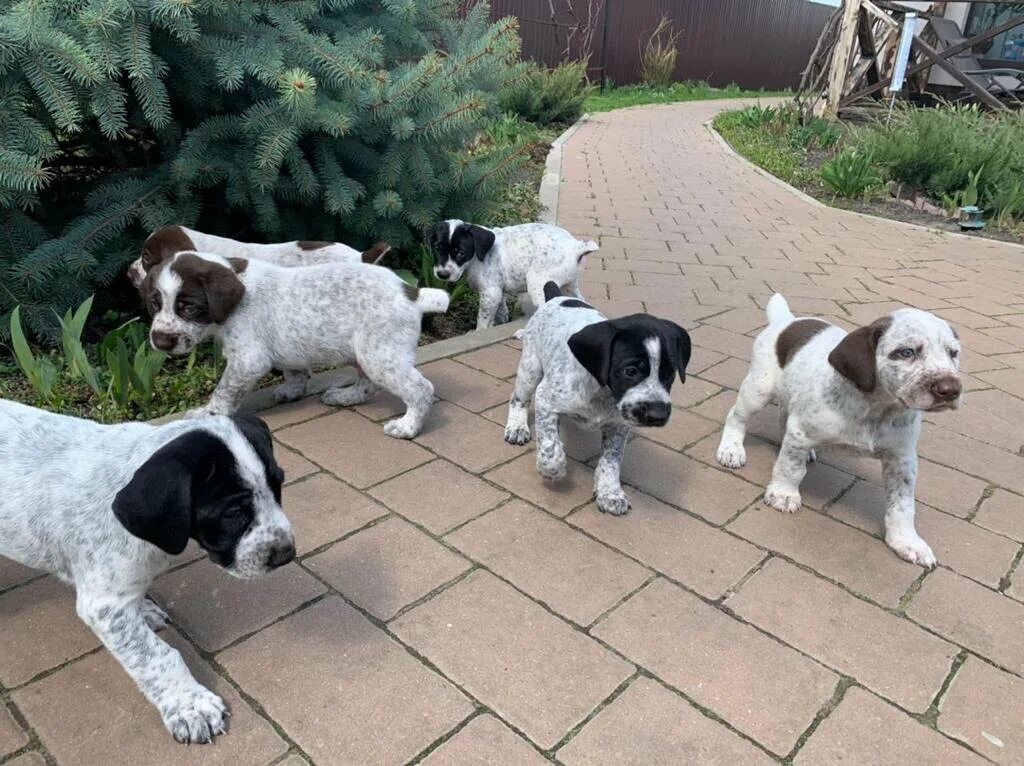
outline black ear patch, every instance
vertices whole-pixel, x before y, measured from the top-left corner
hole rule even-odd
[[[214,468],[218,453],[229,453],[226,447],[219,439],[204,431],[192,431],[182,435],[160,448],[137,470],[128,484],[117,493],[112,504],[114,515],[131,534],[153,544],[169,554],[177,555],[185,549],[192,530],[195,484],[205,480],[208,472]]]
[[[668,320],[657,319],[662,326],[663,330],[662,336],[665,350],[681,382],[685,382],[685,371],[691,356],[691,341],[688,332],[677,324]]]
[[[562,293],[558,284],[553,281],[547,281],[544,286],[544,293],[545,303],[559,297],[562,297]]]
[[[278,503],[281,503],[281,489],[285,476],[284,472],[277,463],[274,457],[272,436],[268,427],[263,420],[252,414],[233,415],[232,420],[246,439],[252,446],[264,467],[268,483],[271,488]]]
[[[609,382],[612,348],[617,332],[613,322],[607,320],[588,325],[575,333],[567,340],[570,350],[577,360],[598,382],[602,386],[607,386]]]
[[[476,256],[480,261],[484,261],[487,255],[491,250],[495,242],[495,234],[490,230],[474,225],[468,225],[465,227],[470,233],[473,240]]]
[[[442,222],[435,225],[431,230],[427,238],[429,247],[437,254],[439,254],[446,249],[444,245],[448,244],[449,232],[449,226],[446,222]]]

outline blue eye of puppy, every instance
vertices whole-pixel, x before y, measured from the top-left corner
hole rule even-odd
[[[895,350],[890,354],[890,358],[908,360],[912,359],[917,355],[914,349],[908,347],[904,347]]]

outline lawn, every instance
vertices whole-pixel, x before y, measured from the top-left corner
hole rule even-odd
[[[603,112],[621,108],[651,104],[659,104],[733,98],[770,97],[783,97],[793,95],[789,92],[753,91],[744,90],[734,84],[721,88],[715,88],[702,81],[677,82],[666,88],[653,88],[642,85],[632,85],[595,90],[589,95],[584,103],[584,111],[590,113]]]

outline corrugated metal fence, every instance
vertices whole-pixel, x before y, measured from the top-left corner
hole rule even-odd
[[[606,0],[596,15],[591,74],[594,79],[599,79],[602,71],[618,85],[638,81],[640,72],[640,49],[665,13],[674,23],[675,30],[682,32],[675,74],[677,79],[706,80],[719,87],[734,82],[743,87],[779,89],[796,86],[819,34],[833,8],[805,0]],[[515,14],[520,20],[524,56],[552,66],[562,60],[568,34],[573,25],[564,10],[565,3],[555,0],[492,0],[492,17],[497,18]],[[600,0],[573,0],[584,17],[588,6],[600,7]],[[550,8],[563,9],[552,24]]]

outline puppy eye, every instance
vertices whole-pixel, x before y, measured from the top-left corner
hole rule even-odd
[[[154,312],[159,310],[161,306],[161,297],[159,292],[155,291],[149,295],[149,301],[152,308]]]
[[[628,378],[635,378],[639,376],[639,369],[635,366],[630,366],[623,369],[623,375]]]
[[[890,354],[890,358],[895,359],[909,360],[914,358],[916,356],[916,352],[914,349],[907,347],[897,349]]]
[[[955,349],[951,349],[950,348],[949,353],[950,358],[955,359],[959,358],[959,350]]]
[[[198,307],[192,304],[179,304],[178,311],[184,318],[195,318],[198,314]]]

